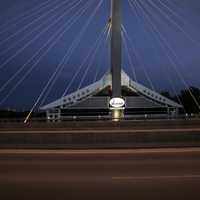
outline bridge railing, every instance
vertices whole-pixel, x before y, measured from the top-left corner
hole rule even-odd
[[[123,120],[154,120],[152,119],[159,120],[157,119],[164,120],[165,120],[184,119],[186,120],[195,119],[200,119],[200,115],[198,114],[183,114],[171,116],[172,115],[152,114],[154,115],[148,114],[144,114],[146,115],[129,115],[125,116]],[[63,117],[62,120],[53,121],[51,122],[56,122],[75,121],[101,121],[112,120],[111,116],[107,115],[105,116],[73,116]],[[24,118],[0,118],[0,124],[11,123],[24,123]],[[49,121],[44,117],[40,118],[32,118],[30,119],[30,123],[35,123],[35,122],[39,123],[43,123],[50,122],[52,121]]]

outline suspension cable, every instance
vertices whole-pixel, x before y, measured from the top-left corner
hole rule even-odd
[[[60,4],[56,6],[51,9],[47,10],[49,11],[45,13],[36,18],[33,18],[35,19],[20,29],[16,31],[9,36],[5,39],[1,41],[0,40],[0,45],[1,45],[8,41],[14,37],[18,35],[28,28],[32,26],[32,24],[33,26],[35,22],[37,22],[45,17],[50,13],[54,12],[55,11],[66,4],[68,2],[63,1],[65,2],[63,2]]]
[[[86,6],[81,10],[83,11],[79,13],[79,11],[75,13],[75,17],[71,17],[64,25],[64,26],[58,29],[55,34],[53,34],[43,46],[21,67],[20,68],[16,73],[3,84],[0,88],[0,92],[4,90],[9,83],[13,80],[24,70],[26,66],[38,56],[42,50],[50,44],[50,45],[47,50],[43,53],[37,61],[29,70],[24,76],[28,75],[34,68],[42,59],[55,45],[66,32],[67,31],[71,28],[73,24],[77,22],[77,21],[85,11],[89,6],[86,3]],[[53,43],[54,38],[56,38],[56,39]],[[63,27],[65,29],[62,31]]]
[[[49,85],[54,78],[57,74],[57,70],[61,71],[60,68],[60,66],[64,66],[66,63],[66,58],[65,56],[62,63],[61,61],[61,65],[58,65],[57,69],[51,77],[42,91],[36,101],[29,113],[26,118],[24,122],[24,123],[28,123],[27,122],[29,119],[32,113],[39,102],[47,89],[49,86]],[[83,30],[83,32],[81,31],[79,35],[81,35],[90,23],[92,19],[96,14],[97,11],[101,5],[103,1],[104,0],[101,0],[98,4],[94,10],[94,11],[91,16],[90,16],[86,25]],[[79,43],[77,42],[79,41],[75,42],[75,43]],[[73,47],[73,44],[72,45]]]
[[[134,45],[133,44],[133,43],[128,34],[127,31],[123,25],[122,27],[122,31],[123,29],[124,34],[127,38],[127,39],[129,42],[132,48],[133,52],[134,53],[136,58],[139,60],[141,60],[139,55],[138,54],[136,49]],[[146,77],[148,82],[149,82],[150,85],[152,90],[156,91],[152,81],[151,80],[151,79],[146,70],[145,67],[141,61],[141,65],[144,73]]]
[[[180,104],[180,106],[181,104],[185,113],[185,109],[183,103],[180,98],[174,86],[174,84],[171,78],[168,74],[169,73],[165,73],[166,75],[167,80],[170,85],[171,88],[177,99]],[[137,5],[135,5],[134,1],[132,5],[130,1],[131,0],[129,0],[129,4],[132,8],[133,12],[134,10],[135,16],[136,16],[138,20],[138,24],[144,24],[144,23],[141,19],[137,11]],[[152,49],[153,49],[154,57],[156,58],[158,57],[156,53],[156,49],[155,45],[151,45]],[[148,31],[146,26],[142,26],[144,33],[149,36]],[[148,27],[150,30],[155,39],[157,40],[158,39],[154,37],[156,37],[154,34],[154,29],[153,31],[152,27]],[[163,70],[166,70],[164,69],[166,68],[162,67]]]
[[[102,59],[100,59],[100,61],[99,66],[98,66],[94,76],[93,82],[96,82],[98,79],[98,77],[102,63],[103,59],[103,52],[102,54]],[[106,50],[107,49],[107,45],[109,37],[111,34],[111,27],[110,29],[111,25],[110,23],[109,25],[106,38],[104,43],[103,46],[105,45]]]
[[[8,20],[5,24],[1,25],[0,30],[1,30],[0,33],[1,34],[5,32],[10,29],[10,28],[19,24],[23,21],[30,17],[31,17],[37,14],[38,13],[39,13],[44,9],[49,8],[47,7],[52,5],[50,4],[48,3],[52,0],[48,0],[42,3],[43,4],[38,5],[33,8],[32,6],[31,9],[26,10],[26,12],[19,16],[13,19]],[[55,6],[53,5],[58,3],[56,2],[59,1],[59,0],[56,1],[53,1],[52,6]],[[5,27],[7,26],[7,28],[3,28]],[[26,16],[27,15],[29,16]]]
[[[64,14],[59,17],[52,23],[43,30],[38,34],[31,40],[28,43],[18,50],[17,50],[15,54],[10,57],[0,65],[0,70],[4,67],[19,54],[24,51],[27,47],[38,39],[41,35],[47,31],[54,25],[62,19],[66,14],[65,12]],[[79,2],[70,9],[67,12],[67,13],[73,9],[77,7],[77,5],[80,5],[78,4],[84,0],[79,0]]]
[[[84,66],[91,54],[94,50],[97,44],[101,37],[102,33],[104,33],[105,29],[106,31],[107,25],[99,35],[94,44],[90,49],[87,55],[80,66],[79,67],[77,71],[76,69],[76,72],[72,78],[69,84],[68,85],[68,86],[65,90],[62,96],[63,97],[67,94],[71,86],[80,72],[83,66]]]
[[[128,45],[126,39],[124,35],[123,29],[122,28],[122,33],[123,45],[124,43],[125,50],[127,53],[129,64],[131,67],[132,73],[135,81],[138,82],[136,73],[136,69],[135,68],[132,60],[131,57],[128,47]]]
[[[194,44],[199,46],[200,44],[200,42],[192,38],[192,36],[185,31],[176,21],[173,21],[171,17],[165,12],[163,12],[163,10],[158,7],[153,1],[149,0],[148,1],[152,6],[153,7],[159,11],[167,20],[168,18],[168,21],[175,25],[176,28],[183,33],[183,35],[187,38],[193,43],[194,43]]]
[[[95,49],[92,53],[93,53],[91,57],[90,58],[90,62],[89,62],[83,75],[81,78],[80,82],[78,86],[78,90],[81,89],[81,88],[88,73],[89,69],[90,69],[95,58],[95,56],[97,53],[99,49],[103,43],[103,38],[104,40],[103,36],[107,35],[106,34],[107,29],[106,29],[103,34],[102,38],[101,38],[97,44],[96,48]]]
[[[55,83],[63,69],[64,69],[65,66],[68,62],[70,58],[74,51],[77,47],[81,41],[81,37],[82,38],[84,34],[87,29],[87,28],[96,14],[98,10],[102,3],[102,1],[101,0],[100,5],[99,3],[90,17],[89,17],[85,25],[82,29],[77,37],[73,42],[69,49],[65,55],[63,59],[59,64],[59,68],[60,68],[58,72],[55,76],[51,83],[43,101],[41,104],[42,105],[48,96]]]
[[[43,49],[44,46],[45,48],[47,44],[52,41],[53,38],[54,40],[54,36],[57,36],[56,40],[53,42],[51,44],[47,49],[34,64],[35,65],[32,65],[29,69],[17,83],[0,102],[0,106],[4,101],[5,103],[5,101],[13,92],[26,78],[38,64],[42,59],[49,51],[52,47],[54,47],[58,40],[63,36],[66,31],[70,29],[73,24],[84,14],[90,5],[90,4],[86,3],[88,4],[85,4],[84,9],[83,8],[81,12],[79,11],[75,13],[78,14],[77,18],[72,21],[70,25],[70,26],[66,27],[68,28],[64,30],[64,31],[60,33],[60,29],[53,37],[51,37],[48,41],[39,51]],[[68,25],[68,21],[66,24]],[[58,32],[59,34],[57,37]],[[26,64],[28,64],[27,62]]]
[[[49,20],[42,22],[44,23],[40,23],[39,26],[35,26],[31,31],[26,34],[22,35],[24,36],[15,42],[13,43],[12,44],[12,45],[0,52],[0,56],[1,56],[6,53],[10,50],[17,46],[19,44],[25,39],[30,36],[36,31],[41,30],[47,22],[48,21],[50,21],[52,24],[52,20],[53,22],[56,18],[57,20],[58,15],[57,17],[58,14],[56,12],[56,14],[52,16],[49,18],[47,19]],[[64,8],[64,11],[66,11],[68,10],[69,13],[69,9],[71,12],[71,8],[70,10],[69,5],[68,5]]]
[[[163,49],[166,53],[166,55],[171,63],[171,66],[173,66],[173,68],[181,81],[185,86],[185,87],[189,89],[188,90],[191,96],[199,111],[200,111],[200,106],[197,100],[193,94],[188,84],[187,83],[187,82],[182,75],[178,70],[176,66],[176,64],[172,58],[171,58],[169,54],[166,50],[166,46],[176,58],[177,60],[178,58],[178,57],[165,38],[154,24],[153,24],[144,10],[144,9],[138,2],[138,7],[140,7],[143,12],[146,17],[150,23],[152,27],[163,42],[161,47],[163,48]],[[143,4],[145,7],[147,6]],[[179,64],[181,64],[180,61]]]

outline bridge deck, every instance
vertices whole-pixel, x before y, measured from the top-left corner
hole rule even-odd
[[[0,148],[4,149],[12,148],[16,149],[24,148],[59,149],[71,149],[112,148],[128,148],[151,147],[167,147],[200,146],[200,125],[199,120],[153,120],[151,121],[129,121],[115,122],[107,121],[79,122],[53,123],[43,123],[21,124],[0,124]]]

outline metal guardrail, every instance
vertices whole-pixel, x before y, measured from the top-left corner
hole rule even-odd
[[[168,115],[170,116],[159,114],[155,115],[148,114],[144,115],[127,115],[123,120],[123,121],[130,120],[151,120],[155,119],[166,120],[187,119],[185,120],[196,119],[200,119],[200,115],[198,114],[189,114],[172,116]],[[108,120],[112,120],[111,116],[71,116],[69,117],[63,117],[61,121],[63,122],[66,121],[99,121]],[[24,118],[0,118],[0,123],[24,123]],[[35,123],[33,122],[44,123],[49,121],[45,118],[32,118],[29,121]],[[58,120],[57,122],[59,122]]]
[[[129,120],[120,121],[119,123],[112,122],[111,120],[103,121],[79,121],[77,120],[58,123],[46,123],[43,118],[38,121],[38,119],[33,123],[23,124],[23,121],[12,122],[8,121],[5,123],[0,123],[0,148],[33,148],[56,149],[103,148],[128,148],[151,147],[165,147],[200,146],[200,118],[183,118],[185,119],[180,118],[176,120],[172,119],[147,120],[145,119],[135,121]],[[167,131],[163,130],[167,128]]]
[[[95,132],[83,133],[78,132],[76,134],[69,132],[64,133],[60,132],[48,133],[48,132],[44,134],[39,132],[35,133],[29,133],[25,131],[20,133],[0,133],[0,149],[12,148],[16,149],[18,148],[22,149],[24,148],[57,149],[75,149],[106,148],[123,148],[158,147],[167,147],[200,146],[200,134],[198,131],[192,132],[187,131],[179,132],[176,131],[168,133],[169,132],[162,132],[162,134],[158,132],[147,133],[145,132],[124,132],[124,131],[117,133],[108,131],[104,131],[100,133],[93,131]]]

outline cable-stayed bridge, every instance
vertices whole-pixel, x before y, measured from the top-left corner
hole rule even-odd
[[[27,121],[33,111],[39,108],[47,110],[48,119],[59,120],[65,114],[71,114],[76,115],[79,111],[88,112],[94,111],[103,115],[108,115],[111,111],[109,102],[112,97],[125,99],[125,115],[128,110],[137,113],[147,114],[157,112],[176,113],[179,108],[184,109],[184,105],[178,93],[178,85],[186,89],[195,105],[198,113],[200,108],[198,98],[190,87],[189,81],[182,72],[184,61],[178,50],[182,48],[192,47],[198,49],[200,41],[195,32],[195,25],[183,17],[186,13],[172,1],[154,0],[140,1],[132,0],[122,1],[115,0],[112,2],[120,2],[123,16],[123,20],[119,23],[118,13],[115,18],[112,14],[115,10],[112,6],[110,1],[101,0],[97,2],[80,0],[76,1],[47,1],[41,3],[13,19],[9,20],[1,26],[1,50],[0,54],[1,58],[0,69],[2,73],[2,79],[0,89],[2,106],[21,90],[33,74],[36,83],[41,75],[42,81],[38,91],[32,91],[33,101]],[[152,73],[154,69],[150,63],[151,56],[155,56],[155,60],[166,60],[165,67],[160,61],[158,75],[159,79],[165,80],[175,97],[176,101],[159,94],[157,90],[158,84],[153,79]],[[52,68],[43,68],[45,58],[54,63]],[[59,91],[57,96],[51,104],[50,95]],[[64,79],[64,84],[58,88],[58,83],[60,78]],[[174,38],[181,40],[176,45]],[[16,65],[11,71],[10,65]],[[3,74],[10,74],[4,79]],[[61,49],[66,51],[60,53]],[[110,8],[113,9],[110,15]],[[185,42],[184,46],[181,41]]]

